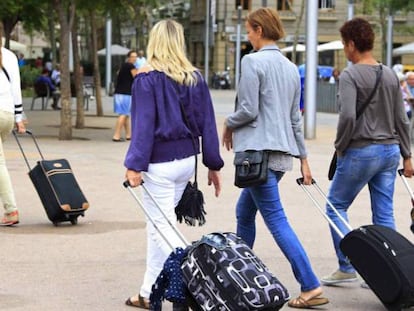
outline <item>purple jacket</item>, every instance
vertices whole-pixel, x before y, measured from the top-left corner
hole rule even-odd
[[[193,86],[180,85],[161,72],[151,71],[137,75],[132,86],[132,101],[131,112],[132,134],[131,142],[124,163],[126,168],[138,171],[147,171],[149,163],[156,163],[167,162],[188,157],[195,154],[199,153],[199,139],[196,139],[196,150],[194,150],[191,133],[197,138],[201,137],[202,155],[202,163],[211,170],[218,170],[222,168],[224,163],[219,153],[219,143],[213,107],[208,87],[201,75],[197,74],[198,82]],[[190,130],[186,126],[182,116],[178,93],[184,106],[187,118],[190,124]]]

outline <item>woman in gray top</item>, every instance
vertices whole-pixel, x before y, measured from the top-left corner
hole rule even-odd
[[[234,151],[257,150],[270,150],[269,169],[267,182],[262,185],[244,188],[236,205],[237,225],[237,234],[252,248],[255,238],[255,218],[258,210],[261,213],[270,232],[290,263],[295,276],[301,287],[301,292],[298,297],[289,301],[288,306],[296,308],[304,308],[328,303],[328,299],[321,297],[322,291],[319,281],[312,269],[308,258],[301,244],[286,217],[279,195],[278,184],[284,173],[293,167],[292,157],[300,158],[301,170],[305,184],[310,184],[312,177],[308,163],[302,128],[302,117],[299,109],[300,91],[300,79],[297,67],[281,54],[275,42],[284,36],[283,26],[275,9],[261,8],[247,15],[246,28],[249,41],[257,52],[244,56],[241,65],[241,78],[237,92],[238,100],[236,111],[226,119],[223,135],[223,143],[229,151],[234,146]]]
[[[348,219],[347,210],[358,194],[366,184],[369,188],[371,201],[372,219],[373,223],[395,229],[393,210],[394,183],[401,155],[403,159],[404,176],[411,177],[413,173],[411,158],[409,132],[409,121],[405,112],[398,79],[395,73],[389,68],[378,63],[372,55],[374,40],[374,32],[369,22],[361,18],[354,18],[343,25],[340,30],[344,46],[345,55],[353,64],[342,72],[339,81],[338,99],[339,109],[339,118],[335,146],[338,157],[337,168],[329,191],[328,198],[339,211],[343,218]],[[357,280],[356,272],[339,248],[340,237],[331,229],[334,245],[338,259],[339,269],[331,274],[321,279],[323,284],[330,285]],[[382,75],[372,99],[357,119],[356,112],[367,101],[375,86],[377,74],[382,67]],[[327,213],[344,234],[349,231],[339,220],[337,215],[327,205]]]

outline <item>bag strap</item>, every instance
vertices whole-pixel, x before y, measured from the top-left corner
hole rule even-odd
[[[356,119],[358,119],[362,114],[367,107],[371,101],[374,95],[375,94],[381,78],[383,70],[382,65],[382,64],[379,65],[379,69],[377,72],[376,76],[376,80],[374,88],[370,94],[368,98],[365,102],[357,111],[356,115]]]
[[[197,151],[196,147],[195,138],[191,130],[189,121],[185,112],[184,105],[181,99],[180,94],[178,88],[177,82],[173,81],[174,88],[175,90],[179,101],[181,113],[185,124],[189,130],[191,135],[193,148],[195,152],[195,168],[194,183],[197,184],[197,174],[198,162]]]

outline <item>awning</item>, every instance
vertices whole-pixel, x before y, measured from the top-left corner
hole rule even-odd
[[[405,55],[406,54],[414,54],[414,42],[411,43],[403,45],[400,47],[393,49],[393,56]]]

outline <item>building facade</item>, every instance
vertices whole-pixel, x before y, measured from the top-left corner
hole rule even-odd
[[[298,43],[306,44],[306,0],[215,0],[205,1],[191,0],[191,12],[189,21],[190,27],[187,36],[189,54],[194,64],[200,69],[204,69],[206,56],[205,41],[207,9],[207,3],[210,2],[209,35],[209,44],[208,53],[210,77],[214,71],[222,71],[228,68],[234,78],[236,59],[236,55],[242,56],[251,50],[245,32],[244,21],[246,16],[249,12],[265,5],[277,9],[285,27],[286,36],[277,43],[282,48],[293,44],[296,31]],[[318,0],[318,44],[340,40],[339,28],[348,19],[349,11],[349,0]],[[400,29],[414,28],[414,12],[405,13],[399,12],[394,15],[393,48],[414,41],[414,37],[409,35]],[[378,15],[362,15],[363,9],[359,3],[353,5],[353,16],[362,16],[368,19],[374,27],[376,34],[376,40],[374,53],[377,59],[385,63],[386,59],[382,59],[383,51],[381,22]],[[339,49],[319,52],[319,64],[336,67],[342,70],[347,64],[343,51]],[[414,65],[414,55],[408,55],[393,59],[393,63],[398,63]],[[241,40],[240,53],[237,53],[237,30],[240,26]],[[299,52],[296,64],[305,63],[305,52]],[[302,1],[305,6],[302,20],[300,22],[300,16]],[[239,23],[238,12],[239,5],[241,9],[241,23]],[[287,57],[291,58],[291,53],[287,53]]]

